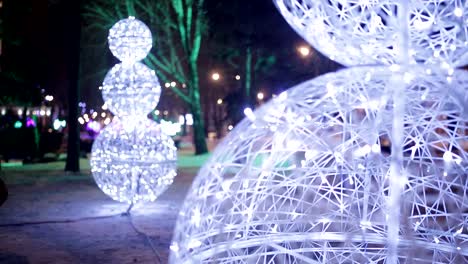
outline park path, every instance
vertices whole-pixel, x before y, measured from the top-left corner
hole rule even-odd
[[[59,170],[3,170],[0,175],[7,183],[9,190],[9,199],[0,209],[0,264],[71,263],[167,263],[169,248],[176,219],[186,193],[198,169],[198,167],[180,169],[173,185],[156,202],[135,207],[132,211],[132,221],[137,229],[147,234],[160,256],[156,256],[145,236],[137,234],[131,225],[129,217],[119,215],[127,209],[126,205],[115,202],[102,193],[86,169],[81,175],[68,175]],[[52,223],[30,224],[32,222],[49,222],[56,221],[61,223]]]

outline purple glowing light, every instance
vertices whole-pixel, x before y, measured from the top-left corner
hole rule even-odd
[[[87,130],[89,130],[97,133],[98,132],[101,130],[101,126],[99,122],[95,121],[90,121],[92,122],[88,122],[86,126]]]
[[[28,117],[26,121],[26,127],[30,128],[31,127],[36,127],[36,121],[35,123],[34,119]]]

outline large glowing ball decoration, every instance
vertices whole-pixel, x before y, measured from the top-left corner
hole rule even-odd
[[[129,65],[122,63],[115,65],[107,74],[103,82],[102,91],[103,98],[110,110],[116,115],[121,117],[130,116],[145,116],[153,110],[158,104],[161,93],[161,87],[154,71],[145,65],[139,62]]]
[[[362,64],[389,64],[397,62],[397,58],[401,52],[401,48],[399,44],[399,33],[403,27],[407,27],[409,31],[411,63],[436,64],[442,64],[446,67],[462,66],[468,64],[468,5],[465,1],[455,0],[442,1],[436,0],[408,0],[410,18],[407,24],[401,25],[397,17],[401,9],[401,1],[389,0],[375,0],[371,1],[351,0],[330,0],[326,1],[306,0],[274,0],[279,10],[290,25],[306,40],[321,52],[338,62],[348,66]]]
[[[130,129],[121,122],[114,121],[102,131],[93,144],[91,162],[92,174],[98,186],[109,196],[113,199],[120,202],[130,203],[151,202],[156,200],[161,193],[165,191],[172,182],[176,174],[176,167],[177,151],[171,138],[163,133],[158,124],[150,120],[143,120],[135,123],[136,127]]]
[[[135,62],[144,59],[152,48],[152,37],[150,29],[141,21],[132,17],[118,21],[110,30],[108,38],[110,50],[114,56],[123,62]]]
[[[406,91],[408,99],[404,120],[404,155],[403,162],[408,181],[403,183],[399,257],[400,263],[468,263],[468,125],[468,74],[459,70],[452,76],[433,73],[417,67],[399,73],[387,67],[360,67],[326,75],[304,83],[282,94],[250,115],[225,139],[215,151],[210,161],[201,169],[189,192],[179,216],[171,248],[171,263],[384,263],[388,252],[388,219],[394,216],[388,214],[390,152],[392,141],[393,100],[386,95],[393,89],[394,80],[403,79],[407,82]]]

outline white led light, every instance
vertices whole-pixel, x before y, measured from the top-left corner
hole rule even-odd
[[[107,127],[108,124],[110,124],[111,120],[108,116],[104,121],[104,123]]]
[[[453,156],[451,152],[447,151],[443,154],[443,158],[445,162],[452,162],[453,160]]]
[[[193,115],[191,114],[187,114],[185,115],[186,125],[191,126],[194,124]]]
[[[244,113],[247,118],[253,121],[256,118],[251,108],[248,107],[244,109]]]

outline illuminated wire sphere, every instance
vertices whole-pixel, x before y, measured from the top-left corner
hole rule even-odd
[[[113,55],[121,61],[124,62],[135,62],[144,59],[148,54],[152,47],[152,37],[150,29],[141,21],[132,17],[118,21],[110,30],[108,38],[109,43],[109,47]]]
[[[154,71],[145,65],[139,62],[130,65],[122,63],[115,65],[107,74],[103,82],[102,91],[103,98],[110,110],[116,115],[121,117],[128,116],[145,116],[153,110],[158,104],[161,92],[161,87]]]
[[[176,159],[177,151],[171,138],[161,132],[158,124],[148,119],[139,121],[135,121],[133,129],[127,126],[123,126],[122,122],[114,121],[101,132],[95,141],[92,148],[91,165],[93,177],[102,191],[116,201],[128,203],[151,202],[156,200],[161,193],[165,191],[172,182],[176,174]]]
[[[318,50],[332,59],[347,66],[362,64],[388,64],[395,63],[397,57],[401,52],[398,35],[403,27],[408,27],[409,33],[411,63],[434,64],[443,64],[447,67],[453,67],[466,65],[468,61],[468,2],[457,0],[440,1],[436,0],[408,0],[410,18],[407,25],[401,25],[397,18],[398,12],[402,12],[400,1],[388,0],[331,0],[327,1],[305,0],[274,0],[279,10],[290,25],[305,39]]]
[[[407,101],[404,119],[404,151],[403,162],[408,181],[403,183],[399,256],[400,263],[468,263],[468,110],[468,77],[466,72],[458,71],[451,77],[417,67],[397,72],[385,67],[356,67],[320,77],[302,84],[278,96],[242,121],[220,144],[209,161],[198,174],[180,212],[172,244],[170,263],[359,263],[384,263],[388,253],[387,239],[388,219],[399,216],[388,215],[389,175],[393,105],[391,97],[384,96],[392,91],[395,80],[406,80]]]

